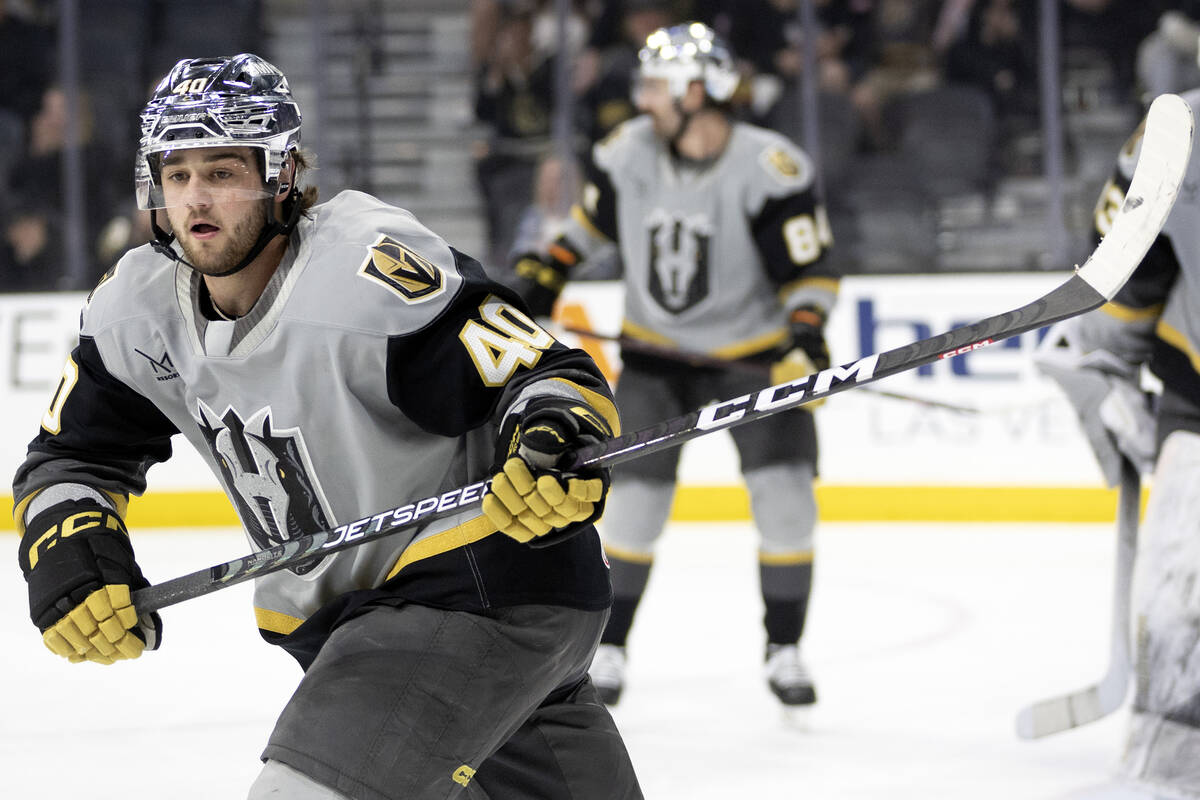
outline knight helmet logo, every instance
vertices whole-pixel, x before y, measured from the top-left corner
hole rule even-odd
[[[439,294],[444,289],[445,283],[443,273],[436,265],[390,237],[383,235],[369,249],[369,253],[359,270],[359,275],[377,281],[398,294],[407,302],[421,302]]]
[[[302,536],[332,529],[336,523],[315,474],[299,429],[279,430],[272,425],[270,407],[260,410],[244,420],[231,407],[220,417],[200,402],[199,407],[199,426],[210,448],[228,492],[251,539],[259,549],[266,549]],[[311,571],[323,560],[319,557],[291,568],[299,576]]]

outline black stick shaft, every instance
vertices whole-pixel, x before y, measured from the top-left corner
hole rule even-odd
[[[1043,297],[1021,308],[933,337],[747,395],[713,404],[690,414],[578,450],[568,468],[612,465],[680,444],[719,429],[732,427],[938,360],[969,352],[994,342],[1095,309],[1114,296],[1131,275],[1161,231],[1174,204],[1189,162],[1194,118],[1185,100],[1168,93],[1155,99],[1148,114],[1138,165],[1119,213],[1101,243],[1077,273]],[[134,592],[133,601],[141,612],[155,610],[270,572],[295,566],[319,553],[330,553],[473,508],[487,491],[483,481],[400,506],[325,532],[304,536],[282,545]]]
[[[1021,308],[952,331],[817,373],[797,381],[768,387],[756,393],[719,402],[665,422],[577,450],[568,469],[610,466],[681,444],[720,429],[731,428],[934,361],[972,351],[992,343],[1099,307],[1107,299],[1076,275],[1046,295]],[[152,611],[266,574],[299,565],[311,557],[335,552],[477,507],[486,491],[485,481],[396,507],[322,533],[306,535],[287,543],[136,591],[132,600],[141,613]]]
[[[735,359],[726,359],[692,351],[680,350],[636,339],[623,335],[608,335],[569,326],[561,326],[564,331],[579,336],[617,343],[622,349],[645,354],[698,367],[706,367],[744,372],[769,379],[771,369],[767,364]],[[899,400],[962,413],[978,413],[979,409],[905,394],[873,387],[864,387],[864,391]]]
[[[683,416],[604,442],[582,448],[576,452],[571,468],[614,465],[648,453],[679,445],[717,429],[736,426],[942,359],[970,352],[998,341],[1098,308],[1107,299],[1078,276],[1073,277],[1034,302],[1012,311],[892,350],[868,356],[855,362],[821,371],[798,381],[768,387],[756,393],[720,402]]]

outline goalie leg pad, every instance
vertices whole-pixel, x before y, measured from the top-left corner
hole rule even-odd
[[[1157,467],[1145,519],[1142,526],[1134,578],[1133,602],[1137,633],[1138,683],[1134,710],[1159,715],[1200,730],[1200,592],[1200,434],[1178,430],[1167,437]]]
[[[1135,713],[1131,714],[1129,735],[1121,766],[1124,775],[1142,785],[1159,790],[1168,797],[1200,797],[1200,732],[1193,726],[1164,719],[1158,714]]]

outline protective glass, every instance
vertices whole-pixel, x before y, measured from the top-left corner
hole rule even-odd
[[[644,100],[650,102],[659,97],[671,98],[671,91],[668,76],[651,75],[644,72],[634,74],[631,84],[631,99],[635,106],[639,106]]]
[[[182,146],[150,154],[147,159],[150,165],[145,174],[137,177],[136,189],[139,208],[148,210],[260,201],[274,197],[278,190],[278,181],[264,182],[261,168],[253,155],[228,147],[214,147],[210,145],[192,147]]]

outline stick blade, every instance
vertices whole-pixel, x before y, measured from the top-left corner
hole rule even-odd
[[[1073,728],[1096,720],[1105,715],[1101,705],[1097,687],[1090,687],[1074,693],[1041,701],[1023,709],[1017,714],[1016,727],[1018,736],[1023,739],[1036,739]]]
[[[1016,717],[1016,732],[1021,739],[1036,739],[1075,728],[1093,722],[1118,710],[1124,703],[1129,687],[1131,674],[1126,664],[1119,664],[1110,670],[1098,684],[1064,695],[1044,700],[1022,709]]]
[[[1107,299],[1111,300],[1142,260],[1167,220],[1185,176],[1192,146],[1194,119],[1190,106],[1176,94],[1162,94],[1154,100],[1147,115],[1144,136],[1133,177],[1123,205],[1098,247],[1079,270],[1078,275]]]

